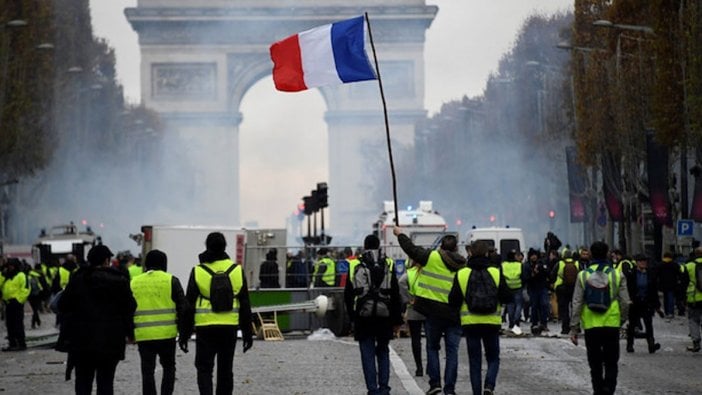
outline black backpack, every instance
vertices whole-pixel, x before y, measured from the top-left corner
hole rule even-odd
[[[210,284],[210,295],[209,299],[212,307],[212,312],[227,312],[233,310],[234,294],[229,274],[236,268],[237,264],[233,263],[226,271],[216,273],[204,264],[200,264],[200,267],[212,276]]]
[[[498,288],[492,276],[486,268],[481,268],[477,269],[472,269],[467,283],[466,302],[470,312],[478,314],[491,314],[497,312],[498,306]]]

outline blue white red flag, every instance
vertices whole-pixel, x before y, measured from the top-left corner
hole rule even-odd
[[[274,64],[273,77],[276,89],[281,91],[294,92],[322,86],[377,79],[376,73],[372,67],[365,49],[365,40],[364,17],[360,16],[353,18],[314,28],[288,37],[271,45],[270,50],[270,55]]]

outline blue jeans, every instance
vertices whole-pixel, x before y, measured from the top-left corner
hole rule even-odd
[[[675,303],[675,291],[665,291],[663,292],[664,300],[664,305],[665,315],[668,316],[672,316],[674,315]]]
[[[466,327],[466,335],[469,363],[471,386],[474,394],[482,394],[482,379],[481,375],[482,361],[482,347],[485,347],[485,355],[487,363],[487,368],[485,380],[485,387],[494,390],[499,369],[499,331],[500,327],[496,325],[470,325]]]
[[[451,393],[455,391],[455,386],[457,378],[458,358],[458,351],[460,342],[462,335],[462,328],[459,323],[439,318],[427,317],[425,322],[427,361],[427,374],[429,377],[429,383],[431,388],[441,387],[441,378],[439,352],[441,348],[440,342],[443,336],[446,349],[446,363],[444,373],[444,393]]]
[[[514,327],[515,325],[519,325],[521,319],[523,302],[523,293],[521,287],[520,289],[512,290],[513,302],[506,305],[506,307],[508,318],[508,323],[510,328]]]
[[[531,320],[532,326],[543,325],[541,326],[546,327],[548,322],[550,306],[549,294],[546,288],[539,289],[529,289],[529,295],[531,303]]]
[[[390,368],[389,353],[389,339],[380,339],[373,337],[368,337],[358,340],[359,344],[363,371],[366,385],[369,395],[385,395],[390,394],[389,379]],[[377,360],[377,370],[376,367],[376,358]]]

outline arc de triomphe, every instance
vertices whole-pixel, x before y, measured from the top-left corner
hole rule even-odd
[[[393,144],[413,146],[415,122],[427,116],[424,106],[424,49],[425,35],[439,8],[426,4],[424,0],[386,0],[382,2],[367,0],[276,0],[139,0],[137,7],[124,10],[127,18],[138,35],[141,52],[141,85],[142,103],[160,114],[170,134],[175,132],[187,147],[188,160],[195,166],[226,158],[227,164],[221,164],[219,172],[197,171],[197,183],[193,187],[206,192],[190,192],[198,200],[196,207],[218,213],[222,223],[239,225],[239,126],[242,119],[240,104],[244,95],[257,81],[271,73],[272,66],[268,50],[271,43],[306,29],[369,12],[388,105]],[[325,119],[328,129],[329,159],[329,214],[332,226],[328,232],[341,240],[360,237],[370,231],[370,226],[382,209],[382,202],[370,201],[364,192],[368,187],[368,174],[388,174],[387,166],[378,169],[378,161],[363,160],[370,147],[375,147],[375,154],[387,156],[382,108],[376,81],[320,88],[326,107]],[[215,137],[220,144],[204,146],[197,141],[203,132]],[[387,200],[392,196],[387,185]],[[216,185],[216,192],[208,189]]]

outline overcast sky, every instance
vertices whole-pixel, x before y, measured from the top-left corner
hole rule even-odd
[[[240,214],[242,222],[255,221],[262,227],[282,227],[301,197],[309,192],[318,182],[327,180],[328,156],[326,146],[326,127],[321,117],[325,111],[323,99],[316,90],[293,95],[274,92],[271,79],[267,78],[254,85],[246,95],[242,103],[243,122],[240,128],[241,176],[241,195]],[[534,13],[550,14],[572,9],[574,0],[427,0],[427,4],[438,5],[439,11],[427,34],[425,51],[426,87],[425,104],[431,115],[438,111],[442,103],[465,96],[481,95],[488,75],[496,70],[500,57],[510,49],[525,18]],[[127,22],[123,12],[125,7],[134,7],[137,0],[91,0],[94,34],[106,39],[116,50],[118,76],[130,101],[139,102],[139,53],[137,36]],[[257,116],[256,110],[264,102],[267,108],[285,109],[296,116],[285,118],[285,129],[298,131],[282,138],[267,132],[277,128],[269,117]],[[281,149],[299,154],[281,157]],[[263,185],[260,181],[262,177],[268,181]]]

